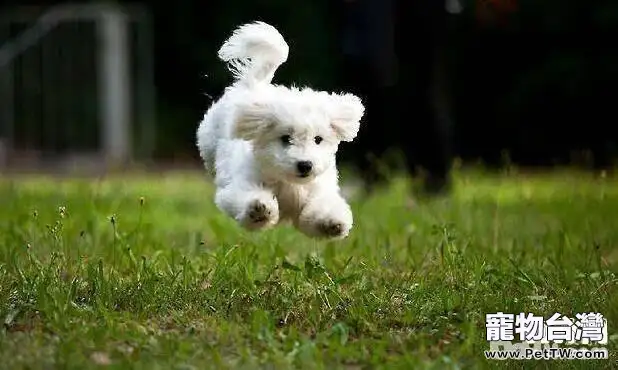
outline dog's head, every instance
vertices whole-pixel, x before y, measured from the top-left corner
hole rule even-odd
[[[314,179],[336,164],[335,157],[340,141],[351,141],[356,137],[364,110],[364,106],[359,98],[351,94],[338,94],[314,91],[310,89],[289,89],[277,86],[270,86],[268,90],[252,92],[238,102],[232,133],[234,137],[252,142],[254,152],[263,172],[282,181],[297,183],[306,183]]]

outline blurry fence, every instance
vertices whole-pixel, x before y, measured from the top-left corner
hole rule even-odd
[[[155,129],[155,110],[152,27],[148,13],[140,7],[120,7],[111,5],[90,4],[86,5],[63,5],[46,9],[32,8],[17,8],[0,14],[0,165],[47,165],[73,158],[95,160],[99,163],[124,162],[136,158],[148,158],[153,150]]]
[[[86,5],[57,7],[45,12],[35,8],[7,9],[4,4],[45,3],[41,0],[4,0],[0,9],[0,140],[12,148],[12,159],[23,158],[26,151],[47,159],[70,153],[93,153],[99,158],[150,157],[154,148],[157,160],[199,160],[195,147],[195,129],[211,101],[204,93],[217,97],[230,82],[230,75],[215,53],[232,29],[243,22],[260,19],[277,26],[293,48],[288,61],[277,73],[277,83],[304,85],[326,90],[341,89],[343,9],[344,0],[318,0],[295,2],[284,0],[256,1],[236,0],[186,1],[140,0],[152,18],[140,8],[94,5],[88,0],[73,0]],[[618,131],[609,123],[617,120],[611,87],[618,83],[618,54],[612,44],[618,37],[618,1],[598,0],[593,2],[549,0],[445,0],[448,11],[461,14],[449,18],[448,65],[454,112],[454,141],[456,154],[466,160],[497,164],[505,161],[538,165],[573,162],[571,153],[590,150],[596,161],[607,162],[618,157]],[[106,16],[122,9],[128,17],[126,35],[113,22],[123,24],[122,17]],[[103,72],[107,69],[123,69],[119,54],[127,56],[127,74]],[[404,124],[414,130],[422,125],[403,120]],[[152,85],[154,61],[156,65],[156,91]],[[152,35],[156,42],[156,56],[152,56]],[[131,0],[115,0],[113,4],[128,4]],[[154,90],[157,94],[155,127]]]

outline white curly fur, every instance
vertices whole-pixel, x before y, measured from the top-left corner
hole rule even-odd
[[[235,82],[225,90],[224,95],[209,108],[197,131],[197,145],[206,168],[215,176],[216,193],[215,202],[218,208],[250,230],[267,228],[287,219],[306,235],[314,237],[343,238],[348,235],[353,223],[352,211],[340,193],[335,157],[340,141],[353,141],[357,134],[364,107],[359,98],[350,94],[339,94],[270,84],[276,70],[287,59],[289,48],[281,34],[272,26],[262,22],[255,22],[238,27],[219,50],[218,56],[227,63],[235,78]]]

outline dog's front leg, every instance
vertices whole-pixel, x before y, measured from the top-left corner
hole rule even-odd
[[[249,230],[255,230],[267,228],[278,223],[279,219],[279,208],[278,203],[273,193],[268,189],[248,183],[231,183],[224,187],[216,190],[215,201],[218,208],[237,221],[240,225]]]
[[[297,225],[300,231],[311,237],[317,237],[339,239],[345,238],[349,233],[353,224],[353,216],[349,205],[336,189],[327,189],[316,189],[307,199],[298,218]]]

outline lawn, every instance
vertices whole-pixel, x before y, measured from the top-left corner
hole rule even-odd
[[[349,238],[341,242],[312,241],[286,226],[262,233],[245,233],[213,207],[213,189],[201,174],[182,173],[109,178],[100,180],[74,179],[56,180],[39,176],[0,180],[0,321],[0,368],[13,369],[87,368],[107,365],[116,368],[158,369],[341,368],[519,368],[523,365],[547,368],[611,368],[616,365],[618,335],[618,179],[573,172],[526,175],[489,175],[476,172],[457,173],[454,193],[448,199],[414,199],[403,180],[366,199],[352,200],[356,224]],[[580,312],[600,312],[608,319],[610,360],[582,361],[488,361],[482,353],[489,348],[485,335],[485,314],[499,311],[510,313],[528,312],[549,317],[556,312],[572,316]]]

